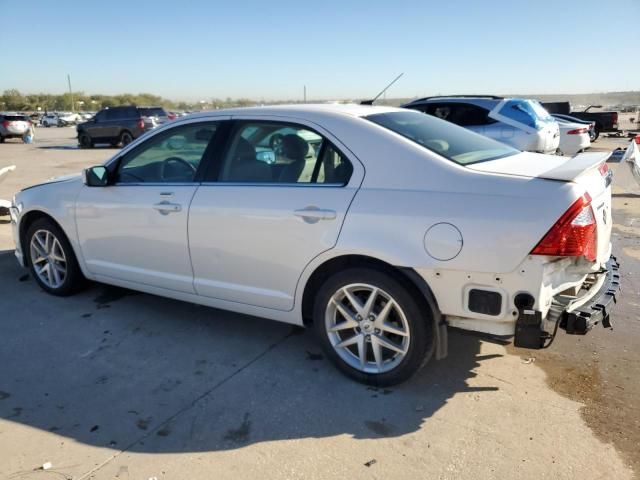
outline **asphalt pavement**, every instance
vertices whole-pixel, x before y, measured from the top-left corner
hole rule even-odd
[[[618,326],[612,332],[601,329],[586,337],[561,336],[548,354],[512,349],[510,345],[451,330],[448,359],[430,363],[414,380],[390,389],[377,389],[354,383],[338,373],[322,355],[310,332],[274,322],[98,284],[70,298],[58,298],[43,293],[14,259],[9,224],[0,222],[0,479],[87,479],[314,478],[561,479],[632,479],[637,457],[639,407],[638,402],[638,281],[640,196],[628,189],[616,187],[614,241],[623,265],[623,295],[619,303]],[[0,146],[0,167],[15,163],[18,169],[0,184],[0,198],[9,197],[18,188],[102,162],[118,151],[112,148],[81,150],[74,147],[73,129],[38,129],[33,146],[10,141]],[[630,423],[620,438],[606,432],[615,422]],[[614,418],[610,404],[616,390],[625,393],[614,409],[625,414]],[[553,366],[570,366],[575,369],[553,370]]]

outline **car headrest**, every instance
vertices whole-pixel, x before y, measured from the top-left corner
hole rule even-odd
[[[299,136],[295,134],[288,134],[283,137],[282,142],[282,150],[284,155],[289,158],[293,160],[304,160],[309,150],[309,146],[307,142]]]
[[[253,161],[256,161],[256,151],[252,144],[247,140],[242,137],[240,137],[237,144],[235,149],[233,163],[236,165]]]

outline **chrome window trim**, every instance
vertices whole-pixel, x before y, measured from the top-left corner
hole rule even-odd
[[[308,182],[292,183],[264,182],[202,182],[200,186],[227,186],[232,187],[236,186],[269,187],[296,187],[309,188],[313,187],[328,188],[343,188],[348,187],[348,184],[336,183],[312,183]]]
[[[201,182],[137,182],[133,183],[125,182],[119,182],[114,184],[106,186],[105,188],[120,186],[156,186],[154,187],[163,186],[199,186]]]

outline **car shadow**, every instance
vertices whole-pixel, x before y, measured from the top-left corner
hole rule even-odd
[[[69,145],[52,145],[38,146],[37,149],[50,150],[88,150],[90,149],[85,149],[76,144],[71,144]],[[113,146],[109,144],[105,144],[101,145],[94,145],[93,149],[101,150],[106,149],[117,149],[121,148],[117,146]]]
[[[90,445],[148,453],[187,452],[229,450],[260,442],[348,435],[356,439],[399,437],[419,430],[455,394],[474,392],[474,396],[497,390],[496,386],[484,386],[474,371],[482,362],[501,355],[482,355],[480,338],[451,329],[448,358],[430,363],[414,379],[394,388],[379,388],[358,384],[344,377],[327,360],[315,342],[310,331],[275,322],[97,284],[72,297],[62,298],[44,294],[28,274],[17,266],[11,251],[0,252],[0,284],[3,288],[0,360],[0,418]],[[10,425],[3,429],[9,435]]]

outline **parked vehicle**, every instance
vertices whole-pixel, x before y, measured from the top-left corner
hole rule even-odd
[[[555,113],[550,115],[555,118],[559,123],[563,121],[573,123],[580,124],[588,126],[588,130],[590,142],[594,142],[598,136],[595,130],[595,122],[591,121],[582,120],[575,117],[568,115]]]
[[[617,111],[588,111],[592,108],[603,108],[599,105],[591,105],[586,107],[584,111],[571,111],[571,107],[570,102],[546,102],[541,104],[551,113],[558,113],[572,116],[581,120],[594,122],[595,126],[596,138],[603,132],[615,132],[619,130],[619,116]]]
[[[42,116],[41,121],[41,125],[48,128],[48,127],[55,126],[57,127],[62,125],[61,124],[59,117],[57,113],[46,113]]]
[[[11,202],[8,200],[0,199],[0,216],[6,216],[10,214]],[[6,175],[11,172],[15,170],[15,164],[10,166],[0,168],[0,182],[6,179]]]
[[[569,122],[559,118],[558,122],[560,129],[560,142],[558,150],[560,154],[569,155],[573,155],[585,150],[591,146],[591,142],[589,136],[589,129],[588,125]]]
[[[572,158],[523,152],[447,122],[411,110],[357,105],[300,105],[208,111],[170,122],[129,145],[103,165],[86,169],[83,175],[64,177],[21,190],[10,207],[17,257],[45,292],[67,296],[78,289],[85,278],[155,294],[313,328],[328,357],[348,376],[367,383],[390,385],[410,378],[429,358],[446,356],[447,325],[497,335],[514,335],[516,347],[542,348],[556,333],[548,334],[545,325],[584,335],[598,322],[607,325],[618,282],[617,265],[611,255],[611,175],[606,166],[607,153],[582,154]]]
[[[553,153],[557,150],[559,143],[559,128],[556,122],[541,106],[538,101],[532,100],[491,96],[438,96],[419,99],[406,104],[401,107],[420,111],[451,122],[488,137],[502,142],[520,150],[544,153]]]
[[[140,115],[146,118],[153,119],[156,125],[160,125],[170,120],[175,119],[175,115],[167,113],[162,107],[138,107]]]
[[[599,112],[589,111],[590,108],[601,108],[598,106],[590,106],[582,112],[571,112],[571,115],[582,120],[593,121],[595,122],[595,126],[596,134],[598,135],[602,132],[615,132],[619,130],[619,114],[615,111],[597,111]]]
[[[126,146],[145,132],[155,128],[158,124],[159,112],[153,108],[130,106],[121,106],[102,109],[91,119],[77,126],[77,133],[79,145],[84,148],[91,148],[97,143],[107,143],[113,146],[119,145]]]
[[[0,143],[4,143],[5,139],[16,138],[23,138],[29,131],[31,127],[31,122],[28,116],[15,114],[0,114]]]

